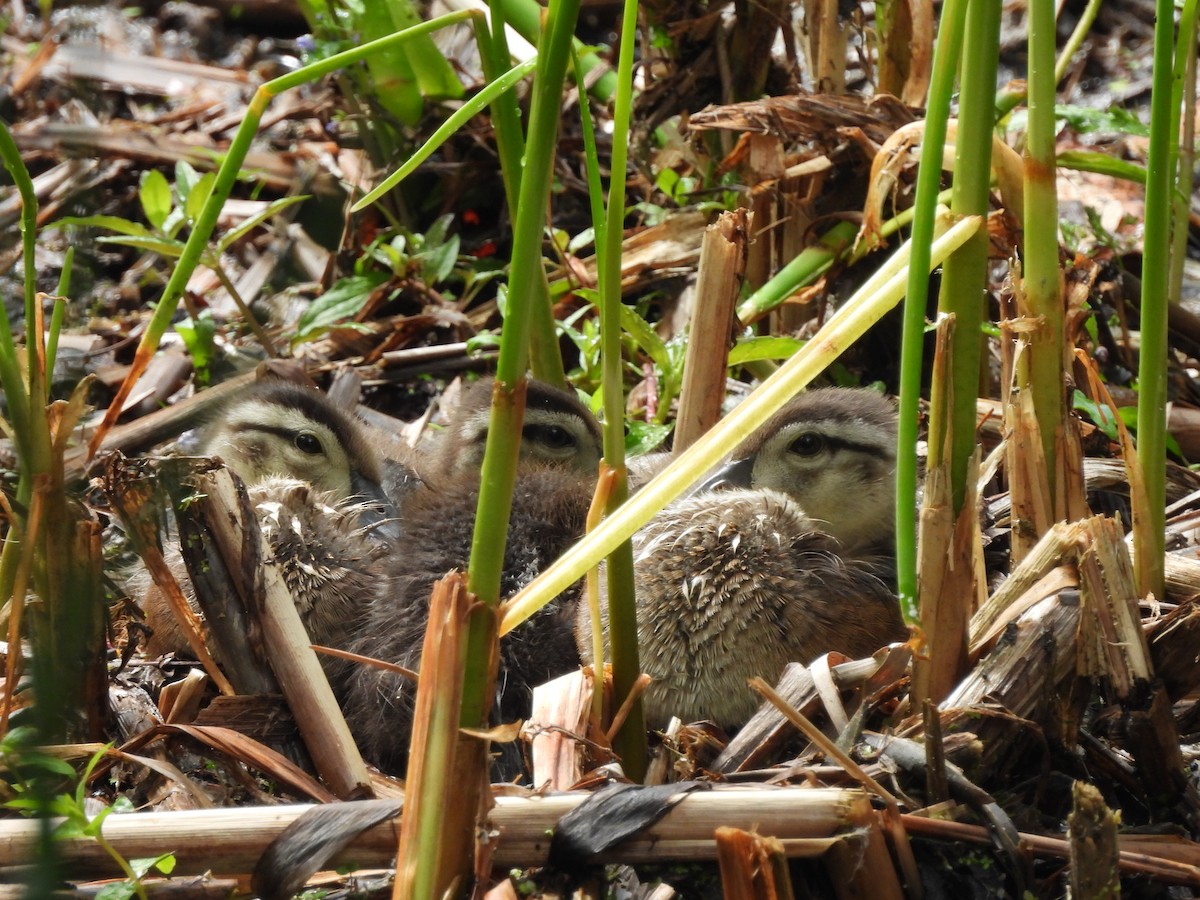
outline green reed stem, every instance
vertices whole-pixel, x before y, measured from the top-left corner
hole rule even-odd
[[[917,179],[911,241],[912,251],[905,302],[900,368],[900,397],[896,483],[896,534],[898,591],[902,609],[910,619],[917,609],[916,538],[917,443],[925,317],[928,288],[930,248],[933,243],[936,201],[939,190],[948,115],[957,67],[962,47],[968,0],[946,0],[943,6],[938,37],[935,47],[926,124]]]
[[[1171,0],[1157,0],[1154,46],[1149,147],[1147,157],[1146,204],[1140,331],[1137,453],[1145,488],[1145,508],[1134,508],[1134,560],[1140,593],[1162,597],[1164,575],[1167,339],[1168,288],[1170,265],[1172,190],[1175,181],[1172,169],[1172,131],[1176,130],[1180,108],[1172,103],[1182,96],[1172,86],[1173,73],[1182,78],[1183,67],[1173,67],[1174,34],[1173,5]]]
[[[633,54],[636,42],[637,1],[626,0],[623,14],[614,111],[611,171],[606,218],[602,229],[603,243],[597,242],[604,419],[603,431],[604,460],[614,472],[613,485],[607,504],[607,514],[613,514],[628,498],[628,474],[625,465],[625,403],[621,339],[621,272],[628,141],[632,104]],[[613,709],[618,709],[625,702],[640,674],[632,544],[626,539],[607,556],[609,632],[613,670]],[[646,751],[644,706],[638,701],[614,738],[614,748],[629,778],[639,782],[645,777]]]

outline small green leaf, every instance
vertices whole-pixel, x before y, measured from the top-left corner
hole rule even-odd
[[[265,221],[271,218],[287,207],[303,201],[309,199],[312,195],[296,195],[277,199],[270,203],[259,213],[247,219],[239,225],[223,235],[217,245],[217,254],[222,253],[238,240],[252,231]]]
[[[212,191],[216,178],[215,173],[209,172],[202,176],[189,193],[185,203],[185,210],[188,219],[194,222],[199,216]]]
[[[730,367],[761,360],[781,360],[789,358],[804,345],[805,341],[785,336],[761,336],[742,339],[729,351],[728,363]]]
[[[418,255],[422,263],[422,275],[426,284],[432,286],[439,284],[447,279],[453,271],[459,255],[460,240],[458,235],[454,235],[443,243],[432,247]]]
[[[450,227],[453,221],[453,214],[444,214],[436,219],[434,223],[425,231],[424,238],[424,244],[425,248],[431,248],[445,243],[448,237]]]
[[[196,169],[186,160],[180,160],[176,162],[175,179],[176,190],[181,201],[185,202],[195,184],[199,181],[200,176]]]
[[[183,252],[184,242],[164,238],[150,237],[118,237],[108,236],[97,239],[97,243],[104,243],[128,246],[163,255],[172,258],[176,258]]]
[[[186,318],[176,324],[176,330],[188,350],[201,381],[207,382],[210,368],[215,354],[215,346],[216,324],[208,310],[203,310],[196,319]]]
[[[625,449],[628,456],[642,455],[658,449],[672,432],[673,424],[664,424],[635,421],[629,423],[625,443]]]
[[[669,371],[672,365],[672,359],[665,343],[649,324],[632,308],[622,303],[620,307],[620,320],[622,328],[630,335],[641,349],[664,371]]]
[[[95,215],[83,217],[67,217],[57,220],[58,225],[104,228],[124,235],[144,237],[152,236],[152,232],[142,224],[118,217],[107,215]]]
[[[146,217],[153,228],[160,230],[172,207],[172,199],[170,186],[165,176],[157,169],[143,170],[139,183],[139,198]]]
[[[388,273],[376,272],[342,279],[312,303],[300,318],[294,342],[310,339],[320,332],[351,318],[361,310],[374,290],[389,279]]]
[[[111,882],[103,886],[95,895],[95,900],[129,900],[136,892],[136,883],[129,879],[118,882]]]
[[[138,878],[142,878],[153,869],[166,874],[172,872],[176,864],[176,859],[172,853],[165,853],[155,857],[129,859],[129,866]]]

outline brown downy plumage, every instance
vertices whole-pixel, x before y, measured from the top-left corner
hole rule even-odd
[[[809,663],[829,650],[860,657],[907,635],[891,585],[896,414],[890,402],[866,390],[824,389],[801,394],[747,440],[729,463],[692,494],[668,507],[634,538],[639,640],[643,669],[654,678],[645,696],[648,722],[661,728],[673,714],[687,721],[710,719],[729,729],[743,724],[759,703],[745,681],[755,674],[773,682],[788,662]],[[586,609],[580,606],[577,621],[578,647],[586,662],[591,660],[591,628]]]
[[[350,642],[350,651],[418,670],[432,584],[453,569],[466,570],[473,538],[479,481],[477,468],[486,438],[490,385],[485,383],[470,390],[439,446],[444,463],[405,502],[401,515],[408,545],[388,565],[389,582],[384,595],[366,611],[358,636]],[[501,589],[503,597],[518,591],[582,535],[601,453],[599,427],[589,412],[570,395],[532,381],[529,386],[522,449],[507,538]],[[579,666],[573,635],[575,592],[570,591],[501,641],[493,720],[505,722],[528,716],[532,687]],[[344,711],[365,758],[387,772],[402,774],[407,758],[416,688],[408,678],[374,669],[360,668],[346,680]],[[505,746],[497,775],[511,777],[521,770],[519,753]]]

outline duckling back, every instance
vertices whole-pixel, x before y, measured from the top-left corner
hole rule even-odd
[[[479,482],[458,480],[416,490],[402,512],[410,544],[388,562],[386,593],[369,606],[349,647],[352,652],[419,670],[422,641],[428,618],[428,603],[433,584],[451,570],[465,571],[470,558]],[[506,596],[518,591],[583,534],[593,485],[577,474],[559,469],[524,466],[518,475],[511,511],[502,580],[502,593]],[[510,721],[528,716],[533,687],[576,668],[580,662],[572,632],[576,591],[561,596],[502,641],[493,716],[498,721]],[[402,773],[407,759],[416,689],[405,677],[377,669],[361,668],[346,680],[344,711],[364,757],[389,773]],[[520,757],[510,748],[502,748],[504,761],[499,774],[508,778],[521,770]]]
[[[653,679],[645,695],[647,720],[660,728],[675,714],[687,721],[710,719],[729,729],[742,725],[759,702],[745,682],[754,674],[773,682],[788,662],[809,663],[829,650],[860,657],[907,635],[892,588],[892,496],[895,430],[895,408],[872,392],[828,388],[799,396],[752,436],[698,491],[668,507],[634,537],[639,646],[643,669]],[[578,648],[585,661],[591,661],[591,622],[582,604],[577,619]]]
[[[401,511],[406,545],[387,564],[388,591],[367,609],[350,647],[353,652],[418,669],[432,585],[451,570],[465,571],[469,563],[479,491],[479,471],[490,422],[491,381],[470,387],[435,450],[435,463],[422,472],[423,486],[409,494]],[[528,386],[519,465],[509,521],[501,586],[502,596],[510,596],[530,581],[583,534],[601,452],[601,432],[593,416],[573,395],[531,380]],[[580,664],[572,632],[576,594],[571,590],[502,641],[493,717],[500,722],[528,716],[533,687],[575,668]],[[402,676],[363,667],[347,679],[344,689],[346,717],[365,757],[387,772],[401,772],[407,759],[416,687]],[[502,749],[501,777],[510,777],[521,770],[520,756],[509,746]]]

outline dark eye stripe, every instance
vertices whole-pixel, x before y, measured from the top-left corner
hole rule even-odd
[[[290,429],[258,423],[238,423],[232,430],[238,433],[256,432],[274,435],[287,442],[294,445],[297,439],[303,435],[312,434],[308,432],[300,432]],[[306,452],[325,452],[322,445],[318,451],[303,451]],[[318,438],[318,445],[321,445]]]
[[[885,454],[890,455],[894,452],[893,448],[875,443],[858,442],[834,436],[819,431],[811,433],[818,437],[822,444],[824,449],[834,452],[844,450],[866,454],[881,455]],[[795,438],[789,444],[789,450],[799,438]]]

